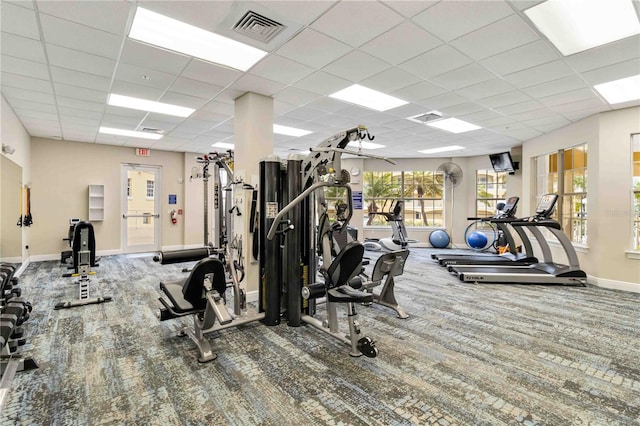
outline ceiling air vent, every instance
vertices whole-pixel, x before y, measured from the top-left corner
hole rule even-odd
[[[142,132],[158,134],[164,134],[164,130],[156,128],[148,127],[143,127],[139,130]]]
[[[252,11],[247,11],[233,27],[234,31],[251,38],[266,43],[268,43],[287,27],[278,22]]]
[[[441,119],[443,115],[440,112],[436,111],[430,111],[430,112],[419,114],[415,116],[409,117],[407,118],[408,120],[423,124],[436,120]]]

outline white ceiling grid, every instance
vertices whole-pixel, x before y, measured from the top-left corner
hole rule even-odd
[[[612,107],[593,90],[593,85],[640,73],[640,35],[565,57],[539,33],[523,12],[541,0],[441,1],[163,1],[1,1],[0,87],[5,98],[31,135],[84,142],[191,152],[209,152],[215,142],[233,143],[234,99],[248,91],[274,97],[274,122],[315,132],[299,138],[274,134],[274,151],[282,156],[294,150],[305,150],[346,127],[364,123],[376,137],[376,142],[386,146],[375,153],[392,157],[425,157],[417,151],[456,143],[467,148],[455,155],[478,155],[508,149],[524,141]],[[137,5],[216,33],[231,13],[243,8],[301,26],[298,33],[269,50],[269,54],[245,73],[131,40],[127,36]],[[356,83],[400,98],[410,103],[383,113],[331,99],[328,95]],[[106,105],[109,92],[196,108],[196,112],[188,119]],[[476,124],[483,129],[455,135],[405,119],[432,110]],[[97,133],[100,126],[138,130],[144,127],[163,130],[163,139],[152,141]],[[632,102],[613,106],[619,108],[639,104]]]

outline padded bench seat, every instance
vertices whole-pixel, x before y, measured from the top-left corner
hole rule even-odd
[[[177,313],[182,314],[199,312],[204,310],[204,307],[198,309],[185,299],[183,293],[183,287],[186,281],[187,280],[178,280],[165,283],[163,282],[160,283],[160,288],[170,300],[173,306],[173,310]]]

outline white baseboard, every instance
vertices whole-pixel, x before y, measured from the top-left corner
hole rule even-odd
[[[33,262],[47,261],[54,260],[60,260],[60,254],[59,253],[57,254],[34,255],[31,255],[29,259]]]
[[[22,262],[22,258],[20,257],[7,257],[5,258],[0,258],[0,262],[17,264]]]
[[[256,289],[256,291],[247,292],[246,294],[246,298],[247,302],[257,302],[259,299],[259,293]]]
[[[610,289],[619,290],[637,293],[640,293],[640,283],[626,282],[600,278],[593,276],[588,276],[588,283],[600,287]]]
[[[163,246],[161,247],[161,251],[171,251],[182,250],[186,248],[184,245],[174,245],[170,246]]]
[[[17,270],[14,275],[17,277],[19,277],[24,271],[28,266],[30,263],[30,259],[26,259]]]

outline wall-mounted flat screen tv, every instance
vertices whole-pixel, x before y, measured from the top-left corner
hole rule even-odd
[[[501,152],[503,153],[491,154],[489,155],[492,166],[495,172],[514,172],[516,169],[513,162],[510,152]]]

